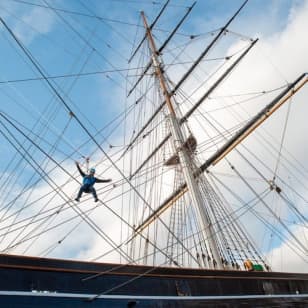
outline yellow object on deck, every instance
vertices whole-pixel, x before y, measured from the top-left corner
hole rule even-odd
[[[248,259],[244,261],[244,265],[245,269],[247,269],[249,271],[253,271],[254,270],[253,263]]]

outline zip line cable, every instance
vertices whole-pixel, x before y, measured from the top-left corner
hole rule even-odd
[[[82,126],[82,122],[78,119],[77,120],[75,114],[73,114],[78,123],[79,123],[86,132],[88,134],[89,138],[88,142],[92,141],[90,140],[94,141],[96,144],[100,144],[102,143],[96,143],[98,141],[95,141],[96,139],[90,132],[89,130],[85,130],[86,128],[86,126]],[[102,152],[105,154],[105,158],[111,162],[112,162],[111,158],[108,153]],[[50,79],[56,78],[58,77],[53,77],[51,78],[47,77],[45,78],[43,77],[39,79],[45,80]],[[62,96],[62,93],[61,95],[59,91],[59,95],[63,97],[63,102],[61,101],[63,104],[66,100],[65,97]],[[221,138],[226,138],[228,133],[227,131]],[[154,137],[150,137],[153,138],[149,140],[156,140],[157,136],[157,135]],[[282,157],[282,153],[280,157],[279,155],[279,164]],[[68,105],[69,104],[65,105],[66,109],[69,109]],[[153,170],[154,172],[154,168],[151,169],[149,166],[148,170]],[[157,133],[155,130],[152,135],[157,134]],[[129,181],[127,181],[127,179],[123,178],[125,182],[125,179],[129,185]],[[281,143],[280,153],[283,146]],[[102,151],[102,150],[103,149],[98,147],[98,149]],[[133,190],[136,192],[137,195],[139,192],[139,190],[137,194],[137,190]],[[151,204],[150,201],[148,201],[149,205]],[[230,135],[233,132],[229,132]],[[124,175],[123,171],[121,171],[123,175]],[[136,187],[134,185],[130,187]],[[114,164],[113,166],[115,167],[116,165]],[[141,153],[139,153],[140,155],[141,157]],[[151,189],[153,188],[154,189],[152,186]],[[186,244],[185,247],[187,247]],[[31,53],[30,54],[32,57]],[[33,139],[33,134],[32,137]],[[124,170],[124,165],[123,168]],[[151,194],[152,196],[152,191]],[[150,208],[152,211],[151,207]],[[154,248],[155,250],[155,245]]]
[[[124,241],[121,245],[125,244],[129,239],[128,239]],[[122,194],[123,196],[123,191]],[[116,215],[118,216],[117,213]],[[106,202],[108,202],[107,200]],[[122,216],[121,214],[120,216]]]
[[[62,210],[63,206],[64,206],[68,203],[65,201],[64,203],[47,210],[41,213],[40,215],[53,211],[53,213],[52,214],[48,214],[46,217],[53,216],[56,214],[59,214]],[[106,204],[111,201],[122,196],[127,193],[131,191],[129,190],[127,190],[127,191],[119,193],[119,195],[118,196],[114,196],[108,200],[105,201]],[[31,217],[27,218],[26,218],[14,224],[16,224],[16,225],[27,221],[31,219]],[[0,230],[3,230],[8,228],[11,226],[8,226],[0,228]],[[17,227],[16,229],[9,231],[12,232],[13,232],[23,227],[21,226],[22,227]],[[44,217],[36,220],[35,222],[37,222],[43,219],[45,219],[46,218]],[[93,198],[92,197],[90,197],[88,198],[84,200],[86,201]],[[63,211],[71,209],[69,207],[65,209]],[[78,215],[73,218],[73,219],[79,217],[79,215]],[[5,219],[9,219],[11,217],[9,216]],[[139,185],[143,185],[146,183],[142,183]],[[111,189],[113,188],[109,189],[107,190],[109,191],[113,190]],[[99,206],[95,206],[96,209]],[[110,208],[106,205],[108,209]],[[0,236],[0,237],[4,235],[0,235]],[[41,199],[40,197],[39,201]]]
[[[97,225],[93,220],[88,217],[86,213],[80,209],[77,205],[74,204],[71,208],[82,217],[83,220],[101,237],[112,247],[116,247],[116,245],[110,237],[103,231]],[[37,162],[30,157],[30,160],[24,156],[24,158],[38,173],[37,169],[38,169],[46,176],[46,180],[44,177],[42,177],[51,187],[55,187],[59,190],[58,195],[65,201],[70,199],[62,189],[62,188],[57,185],[41,167]],[[6,251],[11,249],[20,244],[21,243],[14,244],[14,246],[11,242],[11,246],[6,247]],[[124,254],[123,256],[128,260],[131,258],[128,256],[124,256],[127,254],[120,249],[119,248],[119,253]],[[5,118],[1,112],[0,116],[5,119]],[[0,132],[3,134],[2,130]],[[19,146],[23,147],[19,144]],[[17,147],[16,150],[18,150]],[[33,163],[30,162],[33,161]],[[61,166],[60,167],[63,169]]]
[[[72,83],[69,90],[68,91],[73,87],[74,83]],[[90,54],[89,54],[88,58],[92,55]],[[86,65],[87,61],[87,59],[85,63]],[[30,178],[29,183],[31,180]],[[25,203],[27,201],[26,199]],[[76,81],[76,78],[75,79]],[[71,117],[70,118],[71,120]],[[47,121],[46,122],[47,124]],[[63,134],[62,135],[63,137]],[[27,184],[26,183],[26,185],[27,185]],[[8,193],[9,193],[9,192],[8,191]],[[28,196],[28,198],[29,198],[29,197]]]
[[[46,193],[46,195],[37,199],[38,200],[34,200],[33,203],[40,201],[40,200],[46,196],[47,196],[51,193]],[[22,194],[20,194],[16,196],[15,199],[12,200],[13,202],[17,200],[17,199],[21,197]],[[2,209],[3,209],[9,206],[11,204],[6,204],[8,205],[4,205]],[[3,222],[7,219],[11,218],[10,217],[9,215],[6,219],[2,219]],[[151,168],[156,168],[159,166],[157,165],[158,166],[154,166]],[[49,171],[52,172],[56,167],[52,169]],[[119,184],[113,184],[118,186],[118,185],[122,183],[119,182]],[[143,177],[143,174],[140,174],[140,177]],[[31,205],[30,203],[29,206]],[[34,184],[36,184],[35,182]],[[12,215],[14,215],[13,213]],[[60,163],[61,165],[61,162]]]
[[[49,204],[52,200],[53,198],[46,203],[46,204],[42,206],[38,212],[36,212],[36,214],[32,216],[30,222],[23,228],[25,229],[20,230],[19,235],[18,233],[13,241],[12,239],[12,242],[16,241],[19,236],[20,235],[24,232],[31,222],[35,220],[35,219]],[[57,145],[61,140],[61,136],[60,135],[57,141],[56,141],[54,145],[48,153],[49,155],[53,155]],[[70,123],[71,118],[70,118],[66,126],[63,128],[62,135],[64,134]],[[41,163],[42,168],[44,169],[46,168],[48,163],[49,163],[48,158],[46,158],[46,164],[44,167]],[[28,200],[29,199],[25,200],[25,205]],[[23,252],[25,254],[27,250]],[[33,232],[33,229],[30,231]],[[56,195],[55,193],[54,198]]]
[[[10,225],[14,224],[14,223],[18,217],[22,210],[25,206],[33,191],[36,186],[37,185],[33,185],[31,189],[30,193],[27,198],[28,199],[24,200],[24,203],[19,211],[18,211]],[[7,208],[6,212],[2,215],[1,220],[2,222],[3,220],[3,218],[10,208]],[[42,163],[40,164],[43,169],[45,168],[42,161]],[[29,184],[33,177],[34,179],[34,173],[33,175],[30,179],[29,182]],[[46,161],[48,165],[48,162],[47,158],[45,158],[45,163]],[[52,151],[52,148],[51,151],[47,154],[51,155]],[[47,206],[47,204],[43,207],[43,208]],[[67,124],[68,127],[69,123],[69,121]],[[42,210],[41,208],[40,212]],[[36,216],[31,216],[34,217]],[[22,231],[21,232],[22,234]],[[4,241],[4,238],[3,239]]]
[[[55,249],[56,249],[58,245],[62,244],[65,239],[70,235],[81,225],[82,221],[82,219],[80,219],[78,223],[72,228],[59,240],[55,244],[48,247],[43,251],[39,254],[45,256],[49,254]],[[52,221],[50,220],[49,224],[45,226],[43,231],[44,231],[51,225]],[[33,239],[32,243],[28,246],[30,248],[38,238],[38,237],[34,239]],[[90,213],[93,213],[94,209],[98,208],[100,206],[97,206],[90,210]],[[113,248],[114,252],[115,251],[120,248],[119,244],[117,247]],[[121,254],[120,257],[122,257]],[[55,215],[54,218],[55,220]]]
[[[36,167],[37,168],[47,177],[42,177],[52,188],[56,187],[59,192],[58,193],[61,198],[65,201],[70,199],[63,191],[61,187],[59,187],[41,167],[31,156],[29,161],[24,155],[24,159],[37,171]],[[90,227],[99,235],[104,239],[105,239],[107,243],[112,246],[116,244],[95,224],[93,220],[88,217],[80,208],[75,205],[71,207],[75,212],[79,213],[79,214]],[[73,177],[68,173],[68,172],[43,150],[36,145],[35,145],[41,151],[52,161],[56,164],[66,173],[76,181],[78,181]],[[22,132],[16,127],[0,112],[0,117],[4,118],[7,121],[13,126],[22,134],[25,136],[23,132]],[[17,142],[21,148],[25,151],[25,150],[21,144]],[[35,167],[31,162],[32,160],[35,165]],[[15,246],[15,245],[8,248],[9,249],[10,249]],[[16,137],[12,136],[15,140],[16,142]],[[7,130],[6,126],[5,129]],[[18,150],[17,147],[16,150]],[[15,147],[13,144],[12,145]],[[62,194],[59,193],[61,192]]]
[[[33,57],[29,52],[22,44],[15,35],[12,31],[7,25],[1,17],[0,16],[0,21],[5,27],[14,39],[16,42],[24,52],[32,63],[36,68],[50,87],[54,92],[61,102],[71,115],[72,113],[77,122],[83,129],[97,146],[107,158],[114,167],[119,173],[126,181],[128,184],[135,192],[145,203],[153,213],[154,211],[150,205],[144,199],[136,189],[117,166],[89,131],[79,119],[72,111],[68,105],[56,89],[46,77],[44,73],[33,58]],[[168,231],[168,226],[162,221],[161,222]],[[152,243],[151,243],[154,247],[156,245]],[[61,167],[60,165],[61,169],[64,169]]]
[[[30,105],[30,106],[33,111],[34,112],[40,115],[40,118],[45,120],[45,123],[49,125],[53,125],[51,124],[52,122],[50,118],[43,117],[45,116],[41,113],[41,114],[34,108],[30,102],[27,102],[27,99],[23,96],[18,93],[27,104]],[[20,54],[19,55],[23,60],[26,64],[26,62]],[[57,131],[57,128],[54,127],[54,130]],[[71,144],[67,141],[69,140],[64,140],[69,144]],[[30,69],[34,72],[31,66]],[[45,108],[45,111],[47,111],[47,108]],[[78,153],[82,155],[80,152]],[[36,122],[39,123],[39,122],[40,121]],[[31,129],[34,130],[34,129],[35,128]],[[75,151],[78,152],[78,150]],[[40,132],[41,134],[41,129]],[[28,113],[28,110],[27,111]]]
[[[105,237],[109,240],[113,242],[111,239],[109,239],[107,235],[88,217],[84,217],[84,212],[80,210],[81,209],[77,207],[78,211],[76,210],[76,206],[75,205],[71,208],[74,210],[78,212],[79,210],[82,214],[81,216],[94,230],[98,230],[103,233]],[[42,149],[35,144],[35,146],[39,148],[39,150],[47,156],[52,161],[56,164],[67,174],[71,177],[73,177],[68,172],[51,157]],[[42,171],[40,166],[38,166],[42,172],[46,175],[50,182],[47,181],[47,183],[54,183],[52,184],[60,190],[67,199],[70,199],[54,181],[47,175],[43,169]],[[4,119],[17,129],[20,133],[26,137],[25,134],[16,127],[14,125],[4,114],[0,112],[0,117],[4,118]],[[118,216],[121,220],[131,228],[134,230],[134,227],[127,223],[123,218]],[[148,242],[155,247],[159,250],[161,250],[151,241]],[[123,178],[129,183],[132,188],[132,185],[123,174]],[[162,221],[161,221],[163,225],[167,228],[167,231],[169,229],[167,225]],[[109,159],[114,164],[113,162],[106,152],[104,151],[105,154]],[[66,199],[61,195],[63,194],[59,194],[63,199],[64,200]],[[113,210],[109,208],[112,212],[113,213],[117,215]],[[140,236],[145,237],[140,233],[139,232]],[[73,179],[78,182],[74,177]],[[145,200],[143,199],[146,204],[147,204]],[[89,224],[89,220],[91,223]],[[98,142],[97,145],[99,146]],[[161,253],[165,254],[164,252]],[[100,202],[102,202],[101,199]],[[95,228],[93,226],[94,224]],[[114,242],[113,245],[115,245]],[[97,233],[100,234],[102,233]],[[8,247],[11,248],[13,247]]]

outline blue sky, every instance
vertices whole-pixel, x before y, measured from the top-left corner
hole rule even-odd
[[[126,98],[129,84],[135,77],[126,80],[129,56],[144,34],[139,11],[144,10],[149,21],[153,20],[163,5],[164,1],[136,0],[132,1],[110,0],[79,0],[32,0],[26,1],[2,0],[0,4],[1,17],[48,77],[58,77],[50,80],[70,108],[107,152],[110,144],[121,146],[119,136],[122,130],[116,130],[117,122],[103,130],[103,128],[131,102]],[[68,111],[44,80],[29,80],[40,78],[40,74],[1,23],[0,34],[1,55],[0,60],[0,111],[15,121],[26,136],[31,130],[34,135],[43,135],[43,140],[38,143],[58,161],[67,158],[64,163],[73,173],[75,160],[83,161],[84,156],[89,156],[96,147],[92,141],[79,148],[89,138],[85,132],[75,120],[70,118]],[[252,85],[263,80],[266,87],[266,76],[270,88],[272,75],[275,70],[276,86],[289,82],[308,69],[304,55],[308,48],[304,38],[306,25],[303,21],[308,9],[308,2],[303,0],[250,0],[229,29],[250,38],[260,38],[260,47],[255,55],[255,60],[250,59],[246,68],[238,72],[239,77],[234,89],[247,86],[246,90],[253,90]],[[243,1],[215,0],[205,1],[199,0],[183,26],[179,30],[174,40],[178,42],[187,42],[190,35],[198,35],[208,33],[222,26],[238,8]],[[17,158],[12,165],[8,165],[17,150],[1,135],[0,140],[0,172],[5,183],[10,180],[3,174],[9,173],[18,175],[15,192],[19,191],[25,181],[33,181],[40,178],[24,160],[17,167]],[[154,35],[159,42],[163,41],[184,14],[187,7],[194,3],[189,0],[171,0],[170,4],[154,30]],[[84,256],[88,257],[97,250],[96,243],[89,247],[86,235],[84,242],[80,247],[74,246],[69,257]],[[17,132],[6,122],[6,126],[26,148],[31,145],[23,135]],[[44,163],[44,155],[35,151],[32,156],[40,163]],[[53,153],[52,146],[61,136],[57,149]],[[191,55],[198,54],[200,45],[197,44]],[[251,83],[244,77],[248,70],[251,77]],[[268,66],[252,65],[260,62],[266,62]],[[64,75],[73,75],[72,77],[58,78]],[[298,120],[303,114],[298,114]],[[26,172],[20,172],[24,167]],[[177,79],[179,74],[174,74]],[[60,171],[58,175],[62,179]]]
[[[144,9],[150,22],[160,9],[163,2],[157,1],[91,1],[84,3],[77,1],[28,1],[22,2],[7,0],[1,2],[3,18],[14,33],[33,55],[49,77],[81,72],[108,71],[127,67],[127,59],[132,50],[132,43],[136,35],[140,38],[141,30],[135,25],[141,25],[139,11]],[[125,97],[125,70],[122,76],[118,73],[100,74],[91,76],[54,79],[55,84],[65,90],[73,84],[68,96],[71,108],[84,121],[88,121],[98,129],[112,117],[122,110]],[[267,36],[273,31],[278,31],[286,25],[290,8],[296,1],[250,1],[237,21],[233,22],[232,29],[253,38],[260,33]],[[37,119],[33,112],[27,115],[23,109],[32,107],[41,113],[50,103],[53,94],[44,81],[28,81],[7,85],[2,92],[2,108],[6,112],[21,116],[20,120],[30,129]],[[199,1],[179,33],[198,34],[216,29],[222,25],[239,6],[243,1]],[[2,55],[1,60],[2,80],[26,79],[41,76],[2,26],[1,37]],[[171,1],[170,6],[162,17],[158,28],[169,30],[185,11],[184,7],[191,5],[194,1]],[[59,129],[67,119],[63,106],[59,106],[60,110],[53,121]],[[94,18],[68,13],[68,11],[89,15],[95,14],[107,19],[99,21]],[[69,135],[76,139],[77,126],[76,131],[70,130]],[[242,32],[242,25],[249,21],[247,28]],[[47,9],[48,4],[60,10]],[[26,101],[22,103],[18,95],[22,95]],[[114,18],[115,22],[107,21]],[[59,104],[56,99],[54,105]],[[264,16],[264,12],[270,12]],[[162,34],[158,30],[157,35]]]

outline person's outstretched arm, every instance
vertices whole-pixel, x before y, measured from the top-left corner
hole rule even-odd
[[[81,169],[78,162],[76,161],[75,163],[79,172],[82,177],[85,177],[86,175]]]
[[[96,182],[99,183],[107,183],[112,181],[112,179],[100,179],[96,178]]]

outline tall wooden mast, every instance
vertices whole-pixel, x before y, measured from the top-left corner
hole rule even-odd
[[[172,94],[169,93],[163,72],[162,73],[161,64],[152,34],[147,22],[144,12],[141,12],[141,14],[152,54],[152,61],[156,76],[159,81],[160,87],[165,99],[167,107],[169,111],[169,116],[172,138],[173,136],[173,142],[175,149],[178,154],[183,173],[193,204],[198,210],[200,214],[203,227],[206,234],[205,238],[207,249],[211,253],[214,260],[209,266],[210,267],[223,268],[220,256],[215,238],[213,227],[206,211],[205,205],[195,178],[191,162],[192,162],[191,155],[183,145],[184,145],[185,140],[182,132],[180,123],[173,106],[171,99]]]

